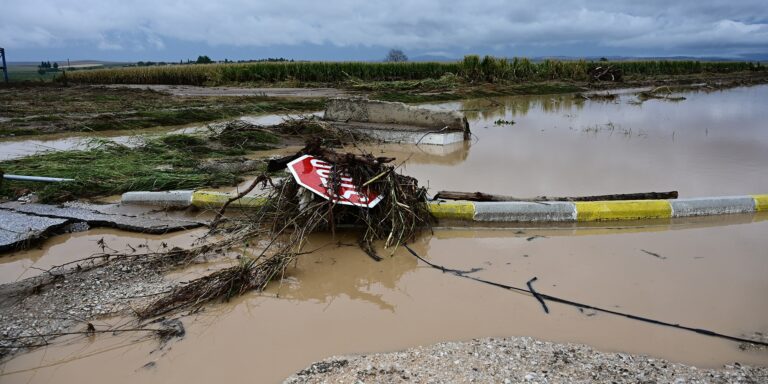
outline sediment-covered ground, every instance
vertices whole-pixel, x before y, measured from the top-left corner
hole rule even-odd
[[[449,342],[414,348],[399,352],[364,355],[332,357],[315,363],[284,381],[291,384],[326,383],[763,383],[768,382],[768,368],[745,366],[735,362],[720,369],[701,369],[688,365],[673,363],[666,360],[631,354],[601,352],[584,345],[545,342],[526,337],[477,339],[466,342]]]

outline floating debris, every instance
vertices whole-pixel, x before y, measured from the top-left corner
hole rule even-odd
[[[341,225],[361,228],[358,243],[365,253],[376,260],[381,259],[374,247],[374,241],[383,241],[384,249],[394,249],[415,237],[418,232],[429,227],[433,220],[428,207],[426,189],[419,186],[417,180],[397,173],[395,166],[388,165],[394,158],[377,158],[369,154],[338,153],[322,145],[321,140],[315,139],[294,155],[272,161],[271,167],[276,170],[305,155],[311,155],[331,165],[327,171],[325,184],[329,193],[339,198],[326,199],[302,186],[293,178],[286,178],[274,185],[266,175],[256,179],[249,190],[260,183],[270,191],[265,204],[255,212],[233,217],[223,216],[226,205],[222,208],[211,226],[214,232],[228,235],[228,244],[243,246],[249,250],[239,264],[191,281],[156,300],[138,313],[141,318],[150,318],[183,308],[194,307],[215,299],[228,299],[251,290],[262,291],[271,280],[284,274],[287,267],[303,254],[307,236],[318,231],[334,231]],[[371,208],[339,203],[342,184],[353,183],[357,190],[367,189],[382,197],[380,202]]]

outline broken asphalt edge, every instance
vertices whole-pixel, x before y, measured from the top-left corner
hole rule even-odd
[[[88,228],[114,228],[131,232],[154,234],[162,234],[195,228],[205,225],[205,223],[185,220],[169,220],[165,218],[132,216],[118,213],[109,213],[96,210],[101,206],[78,207],[74,206],[55,206],[36,204],[24,204],[16,202],[0,204],[0,253],[15,250],[26,248],[49,237],[68,231],[66,226],[82,223],[86,224]]]
[[[428,203],[430,211],[437,219],[484,222],[576,222],[659,219],[744,213],[752,213],[768,211],[768,194],[673,199],[665,200],[632,200],[577,202],[481,202],[440,200]],[[127,204],[138,204],[183,207],[192,206],[200,208],[219,208],[235,195],[229,193],[200,191],[169,191],[167,192],[130,192],[123,194],[122,203]],[[266,203],[266,198],[259,196],[246,196],[231,203],[229,207],[256,208]]]

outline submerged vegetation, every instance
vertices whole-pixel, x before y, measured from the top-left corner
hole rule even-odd
[[[215,168],[205,167],[202,156],[216,157],[240,155],[254,148],[263,149],[278,141],[276,136],[265,133],[238,134],[239,139],[244,139],[244,145],[229,147],[211,145],[208,140],[192,135],[170,135],[148,140],[141,146],[133,148],[108,141],[94,141],[88,150],[49,152],[13,160],[0,162],[0,169],[9,174],[38,175],[53,177],[72,178],[74,182],[54,183],[28,183],[22,182],[4,183],[0,188],[0,195],[10,199],[30,192],[36,193],[42,202],[64,201],[69,199],[111,195],[134,190],[155,191],[177,189],[192,189],[206,186],[211,187],[234,184],[241,179],[238,175]],[[229,134],[222,134],[219,141],[231,140]]]
[[[69,75],[69,80],[74,82],[96,84],[158,84],[181,85],[209,85],[239,83],[266,83],[289,82],[318,83],[339,83],[359,81],[393,81],[439,79],[445,75],[452,74],[471,82],[536,81],[558,80],[563,81],[587,81],[591,71],[600,66],[609,66],[622,72],[624,76],[644,76],[677,75],[765,70],[761,63],[739,62],[662,61],[630,61],[608,62],[546,60],[535,62],[526,58],[503,58],[471,55],[458,62],[265,62],[241,64],[177,65],[152,67],[116,68],[74,72]]]
[[[238,120],[208,125],[208,130],[198,134],[169,134],[153,137],[142,137],[138,146],[127,146],[104,139],[92,139],[85,150],[51,151],[12,160],[0,161],[0,169],[3,173],[75,179],[71,182],[50,183],[16,182],[0,184],[0,198],[13,199],[32,192],[43,202],[55,202],[78,198],[87,198],[110,195],[139,190],[155,191],[179,189],[192,189],[236,184],[244,172],[263,172],[266,168],[266,161],[248,159],[241,157],[254,151],[273,149],[286,144],[296,144],[313,137],[320,145],[337,146],[371,140],[367,135],[344,128],[338,128],[314,117],[288,118],[280,124],[269,126],[260,126]]]

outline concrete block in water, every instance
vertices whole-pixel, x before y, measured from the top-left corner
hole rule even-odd
[[[465,138],[469,138],[469,125],[463,114],[455,111],[439,111],[410,106],[403,103],[372,100],[364,98],[331,98],[327,103],[323,118],[326,120],[350,123],[355,122],[389,124],[422,128],[426,131],[437,130],[465,132]]]

